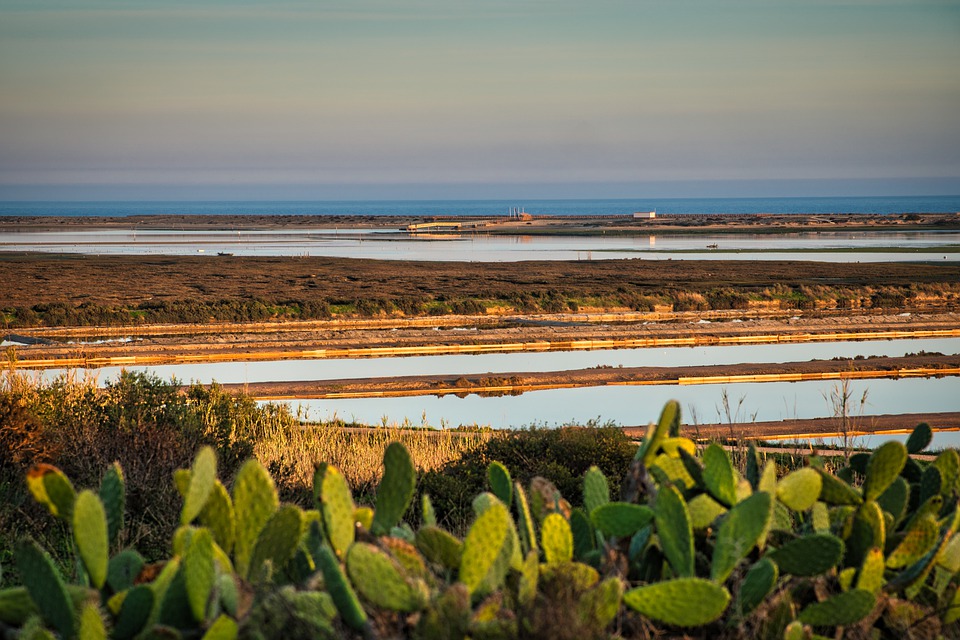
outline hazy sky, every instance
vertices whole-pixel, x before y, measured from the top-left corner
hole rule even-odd
[[[306,2],[179,0],[0,0],[0,199],[84,196],[213,197],[513,196],[513,192],[601,195],[698,195],[712,191],[742,195],[823,191],[960,192],[960,1],[679,0],[313,0]]]

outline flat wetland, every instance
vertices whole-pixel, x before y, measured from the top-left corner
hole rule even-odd
[[[506,351],[581,348],[574,344],[598,340],[616,347],[628,341],[694,339],[697,343],[786,341],[894,336],[955,335],[960,328],[960,265],[952,262],[838,263],[795,260],[553,260],[489,263],[302,257],[91,255],[0,252],[0,294],[10,336],[28,336],[39,344],[11,347],[7,359],[40,368],[129,362],[243,361],[316,357],[319,351],[367,350],[359,356],[392,355],[391,349],[468,353],[501,348]],[[558,387],[661,383],[682,378],[832,374],[839,377],[897,376],[901,370],[926,371],[925,375],[958,375],[958,357],[919,353],[913,357],[784,363],[518,373],[484,378],[475,376],[389,377],[344,381],[259,383],[247,390],[255,395],[275,397],[319,397],[324,393],[384,394],[503,393]],[[560,235],[741,232],[792,233],[819,230],[951,230],[960,229],[960,215],[927,214],[906,216],[676,216],[652,220],[624,218],[556,218],[496,223],[491,233]],[[2,230],[143,228],[224,229],[277,229],[336,224],[363,228],[396,230],[418,219],[378,217],[333,219],[302,216],[140,216],[133,218],[37,218],[0,221]],[[58,321],[50,307],[103,310],[108,323]],[[240,301],[257,304],[268,317],[215,318],[210,311]],[[160,322],[150,316],[158,310],[186,317]],[[16,314],[25,309],[39,309],[33,323]],[[93,342],[114,335],[130,341]]]

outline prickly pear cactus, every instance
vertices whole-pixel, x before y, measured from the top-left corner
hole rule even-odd
[[[795,539],[788,542],[779,548],[770,552],[767,557],[774,561],[783,573],[799,576],[815,576],[826,572],[839,563],[843,556],[844,550],[844,543],[838,538],[830,534],[812,534]]]
[[[235,558],[237,571],[242,575],[248,575],[251,555],[260,532],[278,507],[279,502],[272,478],[256,460],[248,460],[241,468],[235,480],[233,501],[236,520]]]
[[[902,443],[895,441],[890,441],[877,448],[869,458],[866,468],[866,475],[863,486],[863,498],[868,501],[877,499],[899,475],[905,464],[908,456],[906,447]]]
[[[591,512],[590,517],[593,525],[607,537],[625,538],[631,536],[652,521],[654,514],[650,508],[645,506],[620,502],[612,502],[596,508]]]
[[[216,479],[216,457],[212,447],[204,447],[197,453],[190,471],[189,484],[187,489],[181,514],[181,524],[189,524],[199,515],[213,490]]]
[[[52,625],[64,638],[72,638],[75,632],[74,605],[63,580],[49,555],[33,541],[24,541],[16,550],[14,558],[30,597],[35,604],[44,621]]]
[[[410,504],[414,494],[416,485],[416,470],[406,448],[398,442],[394,442],[387,446],[384,455],[384,475],[378,487],[375,509],[371,530],[376,535],[384,535],[399,523]]]
[[[777,483],[776,494],[778,499],[791,509],[798,512],[802,512],[810,509],[820,496],[822,485],[822,480],[820,475],[814,468],[806,467],[789,473]]]
[[[831,627],[856,623],[866,616],[872,611],[876,601],[874,594],[869,591],[858,589],[854,589],[836,595],[824,601],[811,604],[801,611],[798,620],[803,623],[816,627]]]
[[[76,497],[72,517],[72,523],[75,543],[92,584],[99,589],[103,587],[107,576],[109,544],[106,512],[98,496],[89,490],[84,490]]]
[[[714,443],[707,447],[703,454],[704,466],[704,479],[707,491],[719,502],[727,507],[731,507],[737,503],[737,481],[736,474],[729,456],[718,444]]]
[[[332,465],[325,465],[316,471],[314,478],[315,486],[314,492],[317,499],[324,530],[333,549],[340,558],[344,557],[347,550],[354,541],[356,528],[354,522],[355,505],[348,484],[340,471]]]
[[[932,430],[929,424],[924,422],[917,425],[914,429],[906,442],[906,447],[909,454],[918,454],[928,447],[932,440]]]
[[[346,564],[348,574],[353,585],[364,598],[377,606],[388,610],[407,613],[422,609],[427,604],[429,594],[426,584],[419,578],[408,576],[398,561],[377,547],[367,543],[358,542],[353,544],[347,554]]]
[[[501,586],[509,568],[512,551],[512,539],[510,535],[510,518],[506,507],[500,502],[493,504],[477,518],[469,530],[465,540],[459,571],[459,578],[474,598],[493,592]]]
[[[101,481],[99,496],[105,508],[108,526],[108,538],[111,544],[115,543],[118,535],[124,526],[125,496],[125,484],[122,470],[118,462],[114,462],[106,471]]]
[[[27,485],[36,501],[47,508],[55,516],[68,520],[72,514],[76,493],[68,478],[57,468],[48,464],[38,464],[31,468],[27,476]]]
[[[248,569],[248,579],[252,581],[258,581],[269,577],[264,571],[264,564],[269,562],[273,570],[280,570],[293,555],[299,542],[302,522],[302,514],[300,509],[292,505],[284,505],[272,515],[263,527],[255,543],[251,556]]]
[[[488,465],[487,472],[487,477],[488,483],[494,495],[502,502],[506,505],[512,504],[512,481],[509,472],[503,464],[497,461],[493,461]]]
[[[772,591],[776,585],[779,575],[778,567],[769,557],[765,557],[754,564],[747,572],[737,594],[736,606],[738,615],[744,616],[752,612]]]
[[[463,551],[463,543],[450,533],[434,525],[427,525],[417,531],[415,541],[417,549],[421,552],[427,561],[440,565],[449,570],[453,570],[459,568]]]
[[[543,521],[541,529],[541,544],[546,562],[550,563],[569,562],[573,556],[573,536],[569,524],[565,518],[559,514],[554,513],[548,515]]]
[[[692,521],[686,503],[678,490],[670,484],[661,487],[657,495],[654,510],[656,527],[664,554],[678,577],[694,577],[695,561]]]
[[[762,538],[767,530],[772,513],[772,497],[766,492],[760,491],[735,506],[727,515],[718,532],[711,567],[711,579],[723,583],[741,560],[755,547],[762,542]]]
[[[583,504],[588,514],[596,508],[610,502],[610,492],[608,482],[602,471],[597,466],[591,466],[585,474],[584,479]]]
[[[669,580],[631,589],[624,594],[623,599],[626,604],[643,615],[660,622],[679,627],[695,627],[705,625],[715,621],[723,615],[730,601],[730,594],[726,589],[713,582],[698,578],[681,578],[673,580]]]

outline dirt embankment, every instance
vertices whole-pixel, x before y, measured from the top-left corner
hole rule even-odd
[[[750,381],[898,377],[941,375],[960,375],[960,356],[917,355],[897,358],[882,357],[857,360],[846,359],[783,363],[766,363],[677,367],[632,367],[628,368],[600,367],[576,370],[501,374],[497,376],[417,376],[290,382],[271,382],[225,385],[229,388],[243,389],[257,398],[341,398],[345,397],[484,394],[489,395],[506,395],[546,389],[604,386],[666,384],[705,384]]]

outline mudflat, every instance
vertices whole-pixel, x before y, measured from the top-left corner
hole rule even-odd
[[[960,263],[834,263],[803,261],[659,260],[538,261],[507,263],[427,262],[314,257],[164,256],[98,256],[0,253],[0,296],[3,306],[28,306],[56,302],[109,305],[185,300],[207,302],[229,299],[257,299],[277,303],[294,300],[355,301],[381,299],[471,299],[506,300],[547,295],[592,299],[630,294],[654,296],[675,292],[705,293],[726,288],[749,294],[773,287],[906,287],[935,284],[948,293],[960,290]],[[960,306],[956,299],[944,300],[940,307]]]

